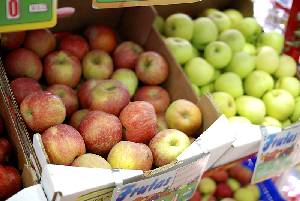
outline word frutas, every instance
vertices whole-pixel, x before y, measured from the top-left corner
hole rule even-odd
[[[292,142],[294,142],[297,136],[296,134],[292,134],[290,131],[288,134],[282,137],[278,137],[276,136],[278,135],[274,134],[267,136],[267,141],[263,148],[263,152],[266,152],[268,150],[272,149],[272,148],[281,146],[286,145]]]

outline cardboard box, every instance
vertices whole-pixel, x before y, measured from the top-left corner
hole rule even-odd
[[[169,76],[164,86],[168,91],[173,101],[182,98],[192,101],[200,107],[203,117],[203,125],[202,130],[206,132],[202,135],[213,135],[213,132],[220,131],[221,127],[223,132],[228,134],[228,136],[224,134],[224,141],[213,142],[210,138],[214,145],[213,149],[208,148],[204,148],[207,141],[198,139],[192,146],[192,150],[188,150],[181,156],[179,160],[169,165],[144,173],[141,171],[119,170],[111,170],[80,168],[55,165],[51,165],[41,143],[40,134],[35,134],[33,138],[33,144],[30,142],[29,135],[24,124],[23,120],[20,116],[18,109],[10,90],[10,97],[13,103],[5,105],[8,108],[14,108],[14,113],[18,118],[13,119],[12,123],[21,126],[15,127],[11,127],[12,132],[17,132],[23,147],[27,147],[30,163],[41,177],[41,183],[47,196],[48,200],[86,200],[92,198],[97,199],[110,197],[114,188],[134,182],[138,181],[147,182],[152,179],[164,175],[171,175],[172,181],[179,178],[179,181],[183,184],[188,177],[193,182],[193,191],[201,175],[201,168],[203,168],[203,163],[207,158],[208,152],[218,148],[216,152],[212,153],[213,156],[209,163],[214,163],[222,153],[228,149],[234,140],[232,133],[228,126],[224,129],[222,125],[228,125],[227,119],[219,116],[209,97],[205,96],[200,99],[194,94],[181,68],[176,65],[172,57],[158,34],[152,27],[155,15],[153,8],[148,7],[96,10],[92,10],[91,5],[83,1],[75,2],[66,0],[58,2],[60,7],[69,6],[74,7],[77,11],[73,16],[65,18],[59,19],[57,26],[53,28],[53,31],[81,31],[90,24],[101,23],[108,24],[117,30],[121,40],[132,40],[141,45],[147,50],[153,50],[159,53],[167,60],[170,69]],[[197,174],[187,175],[187,178],[181,178],[179,172],[182,174],[189,174],[192,170],[197,172]],[[193,169],[189,167],[193,165]],[[8,84],[7,89],[10,89]]]

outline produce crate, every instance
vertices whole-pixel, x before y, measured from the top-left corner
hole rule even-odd
[[[165,58],[169,65],[169,76],[167,80],[163,85],[170,95],[172,101],[183,98],[191,101],[198,105],[202,113],[203,125],[199,134],[205,132],[184,153],[178,161],[171,164],[144,174],[142,171],[135,171],[125,170],[121,171],[97,169],[78,168],[56,165],[51,165],[41,143],[40,134],[35,134],[32,143],[23,120],[20,115],[16,102],[9,85],[8,80],[3,69],[3,79],[6,83],[6,88],[9,93],[10,102],[1,101],[6,111],[13,110],[9,113],[15,117],[11,121],[13,125],[19,125],[16,127],[10,126],[10,133],[16,132],[22,143],[22,148],[27,150],[26,155],[30,164],[41,178],[41,183],[49,200],[75,200],[73,199],[84,200],[93,197],[110,196],[115,186],[122,180],[128,182],[138,181],[142,179],[149,178],[160,174],[179,169],[188,165],[193,165],[196,160],[204,156],[208,152],[212,153],[208,164],[213,164],[230,146],[234,140],[227,119],[219,115],[208,96],[204,96],[200,99],[194,94],[181,68],[177,66],[169,52],[158,34],[152,27],[152,23],[154,19],[155,15],[153,8],[149,7],[129,8],[94,10],[88,2],[84,1],[75,1],[65,0],[58,3],[60,7],[72,6],[76,9],[75,14],[69,17],[59,19],[57,26],[53,28],[53,31],[69,31],[76,32],[81,30],[91,24],[101,23],[111,25],[119,34],[120,39],[127,40],[131,40],[141,45],[147,50],[152,50],[158,52]],[[221,131],[223,135],[219,137],[220,141],[215,141],[216,138]],[[197,180],[197,175],[193,178]]]

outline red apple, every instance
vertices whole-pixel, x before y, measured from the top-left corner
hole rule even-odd
[[[249,184],[251,180],[252,176],[252,172],[247,168],[242,166],[243,165],[237,165],[229,169],[229,175],[230,177],[235,179],[243,185]]]
[[[166,129],[162,131],[161,131],[155,135],[152,139],[149,144],[149,146],[153,154],[155,166],[160,167],[170,163],[176,159],[190,144],[190,142],[188,136],[182,132],[178,130],[174,129]]]
[[[120,114],[120,119],[123,126],[126,130],[125,132],[125,136],[126,140],[134,142],[143,143],[147,144],[155,135],[157,132],[156,116],[154,108],[150,103],[143,101],[134,101],[136,102],[131,102],[124,108]]]
[[[89,153],[87,153],[78,157],[73,161],[72,166],[79,167],[97,168],[111,169],[111,167],[110,165],[105,159],[98,155]]]
[[[199,191],[195,191],[193,195],[190,199],[189,201],[201,201],[201,193]]]
[[[225,183],[221,183],[217,185],[217,188],[215,193],[217,198],[219,198],[219,199],[232,197],[233,193],[230,187]]]
[[[168,75],[168,65],[164,58],[159,54],[155,52],[151,51],[147,51],[149,52],[145,52],[140,55],[136,64],[135,69],[137,76],[143,83],[150,85],[157,85],[162,83],[167,79]]]
[[[59,84],[55,84],[47,88],[47,92],[48,91],[57,96],[61,98],[66,108],[66,115],[69,116],[70,116],[78,109],[79,105],[77,95],[75,90],[68,86]]]
[[[52,52],[52,53],[48,55],[45,59],[44,70],[44,75],[48,84],[50,85],[57,84],[63,84],[69,86],[73,88],[79,83],[82,71],[81,66],[79,59],[75,56],[66,51],[60,51]]]
[[[85,35],[88,39],[91,49],[99,49],[107,52],[110,53],[114,50],[117,44],[117,42],[116,33],[110,27],[103,25],[92,25],[87,28],[85,32]]]
[[[12,147],[8,140],[4,138],[0,138],[0,164],[3,164],[8,158],[12,150]]]
[[[57,44],[58,44],[66,37],[72,35],[72,33],[71,32],[64,31],[60,32],[56,32],[52,34],[55,36]]]
[[[113,72],[113,62],[109,54],[104,51],[100,50],[93,50],[86,54],[86,55],[83,59],[82,65],[83,69],[83,75],[85,79],[108,79],[111,75]]]
[[[31,78],[18,78],[14,80],[10,84],[15,97],[18,104],[20,105],[24,98],[32,93],[42,91],[42,88],[40,84],[35,80]]]
[[[1,35],[1,42],[0,46],[1,48],[9,50],[19,48],[22,44],[24,40],[25,36],[25,32],[23,31],[19,31],[21,32],[17,32],[3,33]]]
[[[165,129],[168,129],[167,123],[165,118],[165,114],[163,113],[159,113],[161,114],[157,114],[157,121],[158,131],[161,131]]]
[[[81,36],[77,35],[70,35],[63,38],[60,44],[60,49],[63,50],[68,51],[72,54],[77,57],[81,60],[86,54],[89,50],[89,48],[88,44],[85,39]]]
[[[4,123],[2,118],[1,117],[0,115],[0,136],[2,136],[4,132]]]
[[[170,98],[168,93],[166,90],[159,86],[145,86],[138,89],[134,97],[134,100],[137,101],[145,101],[150,103],[154,106],[155,110],[156,113],[160,113],[165,112],[168,107],[170,103]]]
[[[113,54],[113,58],[116,68],[125,68],[134,69],[139,56],[143,51],[143,48],[139,45],[131,41],[124,41],[126,42],[122,42],[115,50]]]
[[[26,77],[32,78],[36,80],[40,79],[42,75],[42,64],[40,58],[33,52],[24,48],[20,48],[18,49],[12,50],[5,58],[5,67],[6,71],[11,78]]]
[[[92,89],[90,93],[89,108],[92,110],[98,110],[106,112],[111,114],[118,115],[125,106],[129,103],[130,99],[130,95],[128,91],[119,81],[115,80],[105,80],[98,84]]]
[[[86,116],[89,111],[90,110],[84,109],[80,110],[79,110],[73,113],[70,119],[70,120],[69,124],[73,127],[78,130],[78,128],[82,120]]]
[[[22,185],[21,176],[17,169],[11,166],[6,166],[0,165],[0,200],[4,200],[10,197],[16,193],[21,190]]]
[[[119,119],[114,115],[99,111],[90,111],[81,122],[79,126],[79,131],[83,137],[88,151],[92,153],[100,155],[107,154],[114,145],[121,141],[122,137],[122,126]]]
[[[42,58],[55,49],[56,45],[56,40],[54,35],[47,29],[39,29],[41,30],[36,30],[28,31],[26,35],[24,43],[24,47],[35,52],[38,56]]]
[[[20,110],[21,114],[29,128],[36,132],[44,131],[45,130],[52,126],[59,124],[63,122],[66,116],[66,109],[62,101],[59,97],[52,94],[48,92],[37,92],[27,96],[22,102],[20,106]]]
[[[48,156],[51,163],[61,165],[71,165],[75,158],[82,155],[86,152],[84,141],[82,137],[78,131],[72,127],[68,125],[64,124],[60,124],[49,128],[45,130],[41,137],[46,152]]]
[[[201,112],[197,105],[187,100],[183,99],[179,99],[170,104],[170,105],[167,110],[166,113],[165,117],[169,128],[172,128],[177,129],[183,132],[189,136],[193,136],[198,129],[200,129],[202,122],[202,117]]]
[[[225,170],[219,169],[214,171],[213,171],[210,176],[211,178],[215,180],[215,181],[219,183],[224,182],[226,182],[228,178],[228,174]]]
[[[78,99],[79,97],[79,102],[82,108],[88,108],[89,106],[90,93],[93,88],[98,84],[102,82],[103,82],[103,80],[91,79],[92,80],[88,80],[80,85],[80,87],[77,93]]]
[[[153,157],[151,151],[147,145],[140,143],[136,143],[128,141],[121,141],[114,146],[109,153],[108,157],[108,161],[112,167],[112,168],[125,169],[141,170],[146,171],[150,170],[152,166],[153,161]]]

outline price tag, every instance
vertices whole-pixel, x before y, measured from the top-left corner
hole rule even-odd
[[[178,4],[180,3],[191,3],[199,1],[200,0],[93,0],[93,8],[97,9],[108,8],[130,7],[137,6],[141,6],[160,5]]]
[[[208,162],[209,154],[206,154],[196,161],[182,167],[177,168],[174,170],[166,172],[157,176],[131,183],[116,187],[113,194],[112,201],[138,201],[142,200],[161,201],[186,200],[190,199],[195,191]]]
[[[281,174],[285,171],[294,166],[298,150],[299,152],[298,144],[300,129],[300,123],[294,126],[284,130],[278,133],[271,133],[267,131],[264,127],[261,128],[262,134],[262,141],[257,155],[257,159],[254,171],[252,178],[252,183],[256,183],[272,178]]]
[[[55,26],[57,18],[56,16],[57,4],[57,0],[0,0],[0,32],[11,32],[25,30],[38,29],[43,28],[47,28]]]

